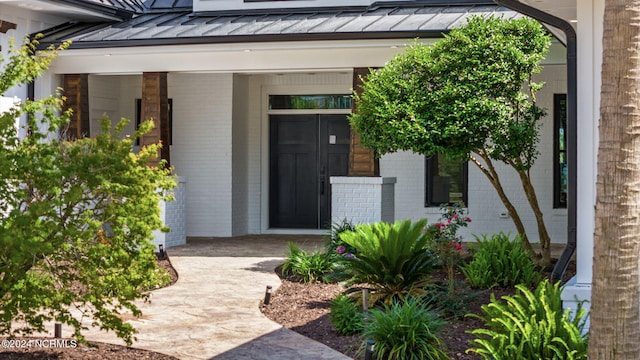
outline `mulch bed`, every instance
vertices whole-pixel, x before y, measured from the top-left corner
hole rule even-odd
[[[0,359],[7,360],[134,360],[138,359],[145,360],[179,360],[175,357],[151,351],[106,343],[96,342],[90,342],[87,344],[81,344],[67,338],[65,343],[58,343],[51,341],[57,339],[45,338],[25,338],[14,339],[18,341],[4,342],[0,348]],[[165,286],[173,285],[178,280],[178,275],[168,258],[158,260],[158,265],[166,270],[171,276],[171,282]],[[0,338],[0,340],[6,340],[6,338]]]
[[[326,345],[353,358],[362,359],[362,354],[357,351],[364,340],[356,336],[342,336],[335,331],[329,319],[330,304],[336,295],[344,292],[345,288],[337,284],[311,283],[302,283],[288,279],[278,272],[283,284],[273,295],[269,305],[261,305],[262,312],[270,319],[290,329]],[[454,320],[448,320],[448,324],[444,327],[441,338],[446,345],[452,359],[461,360],[473,360],[480,359],[478,355],[464,353],[469,347],[469,341],[474,338],[466,331],[482,327],[482,321],[473,317],[462,317]],[[468,313],[481,314],[481,305],[489,303],[492,292],[497,298],[516,293],[513,288],[499,289],[481,292],[469,302]],[[563,281],[570,279],[575,273],[575,263],[571,262]],[[444,280],[447,275],[443,272],[435,272],[434,278]],[[457,273],[457,280],[462,280],[464,275]],[[548,276],[553,268],[549,268],[544,274]]]

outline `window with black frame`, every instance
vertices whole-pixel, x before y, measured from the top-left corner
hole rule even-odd
[[[567,101],[566,94],[554,94],[554,108],[553,112],[554,116],[554,183],[553,204],[554,208],[567,208],[568,177],[567,156],[567,136],[566,132],[567,126]]]
[[[426,188],[425,207],[438,206],[445,204],[463,203],[468,206],[468,161],[465,159],[449,159],[442,155],[438,154],[426,158],[425,165],[425,182]]]

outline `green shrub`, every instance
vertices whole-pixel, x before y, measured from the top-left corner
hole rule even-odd
[[[493,234],[489,239],[485,234],[480,238],[475,236],[477,243],[472,247],[473,259],[461,268],[471,286],[477,288],[490,288],[495,286],[510,287],[519,284],[531,286],[539,282],[542,277],[535,264],[531,259],[530,255],[517,236],[512,240],[504,233]]]
[[[351,335],[360,333],[364,327],[364,316],[352,298],[346,295],[340,294],[331,302],[330,311],[330,319],[332,324],[338,333],[344,335]]]
[[[426,246],[430,237],[423,231],[427,220],[422,220],[412,224],[409,219],[392,225],[384,222],[357,226],[355,231],[344,231],[340,236],[343,241],[359,251],[353,256],[349,257],[345,263],[344,269],[351,277],[350,282],[369,284],[372,288],[370,296],[370,302],[372,306],[381,300],[390,305],[394,300],[403,300],[405,296],[410,295],[416,296],[424,293],[423,287],[428,284],[428,278],[432,271],[435,259],[432,253]]]
[[[475,348],[468,349],[466,353],[473,352],[479,355],[484,359],[539,359],[552,360],[587,359],[588,341],[587,336],[582,335],[587,313],[581,307],[574,313],[563,310],[560,296],[562,291],[557,284],[553,285],[546,279],[533,292],[523,285],[516,286],[518,292],[513,296],[502,296],[503,301],[497,301],[493,295],[490,303],[482,306],[483,315],[469,315],[479,318],[484,321],[486,328],[476,329],[469,332],[477,337],[472,342]]]
[[[284,274],[289,274],[294,276],[303,282],[327,281],[327,275],[333,271],[334,257],[332,254],[321,252],[316,252],[309,254],[290,241],[289,244],[289,251],[286,256],[287,258],[282,266],[282,270]]]
[[[367,317],[367,326],[363,333],[364,339],[375,341],[374,352],[374,357],[378,359],[398,360],[409,359],[448,359],[444,345],[438,336],[441,328],[446,322],[438,318],[438,314],[430,309],[416,298],[408,298],[402,303],[397,302],[389,306],[385,305],[383,309],[372,309]]]

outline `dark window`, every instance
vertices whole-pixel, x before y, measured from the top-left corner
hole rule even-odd
[[[448,159],[442,155],[435,155],[426,158],[425,168],[426,197],[425,206],[439,206],[443,204],[463,203],[468,206],[468,160],[454,160]]]
[[[173,127],[172,120],[172,103],[173,103],[172,99],[168,99],[168,104],[169,108],[168,111],[169,133],[169,145],[172,145],[173,134],[172,131]],[[136,116],[135,129],[137,130],[142,120],[141,117],[141,100],[139,97],[136,101]],[[136,141],[136,145],[138,146],[140,145],[140,141],[139,137]]]
[[[567,126],[567,105],[566,94],[554,94],[554,193],[553,204],[554,208],[567,208],[567,202],[568,178],[567,157],[567,136],[566,132]]]
[[[351,109],[352,103],[352,99],[350,95],[269,95],[269,109],[277,110],[298,109]]]

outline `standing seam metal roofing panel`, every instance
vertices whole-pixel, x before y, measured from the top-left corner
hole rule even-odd
[[[256,16],[240,16],[238,17],[227,17],[221,18],[225,21],[221,25],[201,34],[204,36],[226,36],[234,30],[244,26],[256,20]]]
[[[220,17],[210,18],[206,18],[196,17],[187,21],[182,27],[189,27],[185,29],[178,29],[175,33],[177,37],[193,37],[208,33],[216,28],[221,26],[227,22],[224,18]]]
[[[371,25],[385,16],[393,9],[387,8],[379,9],[373,11],[369,11],[361,14],[354,14],[353,20],[336,29],[335,32],[359,32],[364,31],[367,27]]]
[[[413,9],[412,13],[399,23],[392,27],[392,31],[411,31],[422,28],[424,25],[438,13],[442,10],[439,8],[428,8],[424,9]],[[401,9],[406,11],[409,9]]]
[[[279,21],[283,16],[281,15],[267,15],[258,17],[252,22],[250,22],[243,26],[233,30],[228,33],[230,35],[252,35],[264,28],[275,22]]]
[[[151,37],[154,38],[161,37],[160,34],[169,30],[176,27],[175,25],[181,25],[187,17],[189,15],[185,13],[171,13],[172,16],[163,21],[161,21],[154,25],[135,33],[132,34],[127,38],[132,39],[142,39]],[[169,37],[167,36],[161,36],[164,37]]]
[[[151,29],[157,29],[158,22],[162,22],[176,17],[176,14],[172,13],[165,14],[153,15],[146,15],[145,21],[138,22],[137,24],[121,31],[122,32],[115,32],[103,37],[103,40],[111,40],[119,38],[131,39],[136,37],[135,35],[141,32]]]
[[[394,9],[385,16],[380,19],[366,28],[367,31],[390,31],[393,27],[407,18],[408,14],[400,11],[401,9]]]
[[[518,16],[515,12],[496,6],[405,6],[389,5],[377,7],[373,10],[337,9],[330,11],[326,9],[312,9],[298,13],[294,12],[262,13],[255,14],[229,13],[196,14],[189,10],[179,12],[175,11],[153,12],[139,15],[129,20],[111,24],[103,23],[94,25],[80,24],[60,30],[53,30],[40,42],[44,45],[64,39],[70,39],[75,41],[72,47],[83,48],[169,44],[258,41],[277,38],[281,41],[292,40],[304,40],[306,35],[314,35],[313,39],[350,38],[382,38],[413,37],[433,35],[446,31],[460,24],[472,15],[478,14],[487,15],[498,13],[513,17]],[[284,35],[281,39],[270,35]]]
[[[283,33],[289,34],[293,34],[306,33],[314,32],[314,28],[321,26],[325,22],[332,16],[329,14],[321,14],[313,14],[305,18],[301,18],[299,22],[290,27],[286,29]]]
[[[100,29],[100,30],[81,35],[72,39],[74,41],[101,41],[113,35],[117,34],[122,33],[128,29],[140,23],[146,22],[156,17],[153,15],[141,15],[130,20],[119,23]]]
[[[255,32],[255,34],[281,34],[287,32],[287,30],[305,21],[309,18],[310,14],[292,14],[284,17],[275,22],[264,27]]]
[[[466,8],[464,12],[459,8],[454,9],[452,8],[445,8],[444,11],[437,14],[420,27],[419,30],[440,29],[447,30],[451,29],[451,25],[453,24],[466,14]]]
[[[339,13],[337,14],[327,14],[328,16],[325,21],[310,29],[309,33],[334,33],[339,28],[352,20],[352,15],[348,13]],[[324,14],[317,14],[320,15],[326,15]]]

